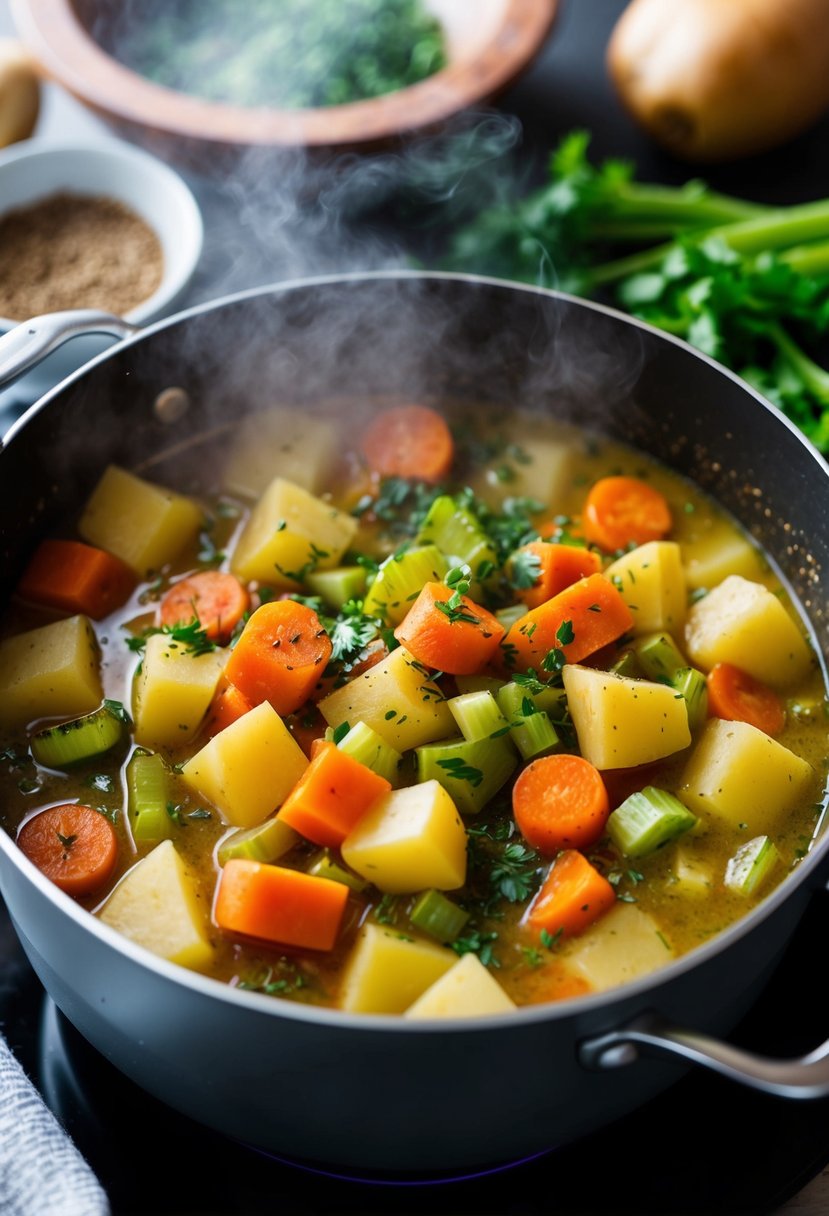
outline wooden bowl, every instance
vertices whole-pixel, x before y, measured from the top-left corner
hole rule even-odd
[[[492,100],[519,76],[541,49],[553,27],[559,0],[429,0],[428,7],[442,21],[447,38],[448,66],[415,85],[369,100],[315,109],[246,108],[207,101],[158,85],[129,69],[106,51],[105,26],[99,43],[93,33],[119,7],[94,0],[11,0],[11,11],[19,35],[47,75],[99,115],[121,136],[151,148],[157,155],[204,170],[247,148],[304,148],[316,153],[381,149],[420,132],[439,129],[452,115]]]

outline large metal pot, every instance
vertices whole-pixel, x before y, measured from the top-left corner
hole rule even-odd
[[[518,1010],[510,1016],[444,1023],[408,1023],[393,1017],[346,1015],[230,988],[157,959],[108,929],[52,885],[0,833],[0,888],[24,949],[50,996],[82,1034],[124,1073],[174,1109],[257,1148],[319,1164],[413,1173],[498,1164],[574,1139],[633,1109],[672,1084],[694,1059],[749,1084],[792,1098],[829,1094],[829,1042],[804,1061],[764,1061],[742,1054],[708,1036],[728,1035],[758,997],[793,935],[813,891],[825,884],[829,843],[825,832],[811,853],[755,911],[717,937],[654,975],[609,993]],[[484,401],[548,412],[634,444],[706,487],[764,545],[808,615],[819,654],[829,642],[829,468],[792,425],[737,378],[689,347],[610,310],[559,294],[481,278],[392,272],[280,284],[189,310],[119,342],[36,404],[8,434],[0,454],[0,595],[6,596],[35,540],[80,506],[107,460],[145,468],[170,449],[196,469],[205,449],[244,413],[286,399],[339,408],[357,393]],[[38,341],[38,324],[16,332],[16,348]]]

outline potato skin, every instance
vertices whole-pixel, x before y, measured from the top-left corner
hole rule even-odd
[[[753,155],[779,145],[803,131],[829,107],[829,14],[825,0],[668,0],[632,0],[614,26],[606,51],[606,68],[625,108],[651,137],[683,161],[711,163]]]
[[[30,137],[35,129],[40,109],[40,79],[33,61],[19,42],[10,38],[0,38],[0,148]]]

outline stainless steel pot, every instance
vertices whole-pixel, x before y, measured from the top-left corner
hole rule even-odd
[[[756,1000],[792,937],[813,892],[826,884],[829,846],[825,832],[810,854],[756,910],[716,938],[655,974],[612,992],[475,1020],[410,1023],[386,1016],[346,1015],[234,989],[168,964],[115,934],[52,885],[0,833],[0,888],[26,954],[55,1004],[94,1046],[135,1082],[176,1110],[258,1149],[331,1166],[410,1173],[498,1164],[572,1140],[635,1108],[674,1082],[693,1061],[787,1099],[829,1095],[829,1041],[803,1060],[766,1061],[734,1050],[713,1036],[727,1035]],[[462,398],[553,413],[640,447],[712,493],[766,548],[802,605],[821,656],[829,643],[829,468],[794,426],[732,374],[684,344],[608,309],[560,294],[476,277],[394,272],[317,279],[259,289],[189,310],[122,340],[43,398],[8,433],[0,451],[0,595],[7,596],[33,543],[85,500],[107,460],[150,469],[170,451],[197,470],[207,443],[219,441],[240,415],[283,398],[342,410],[355,395],[403,394],[423,400]],[[40,325],[12,330],[7,377],[25,362]]]

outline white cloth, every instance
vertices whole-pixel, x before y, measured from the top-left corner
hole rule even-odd
[[[66,1132],[47,1106],[0,1033],[0,1213],[4,1216],[110,1216],[110,1204],[97,1178]]]

